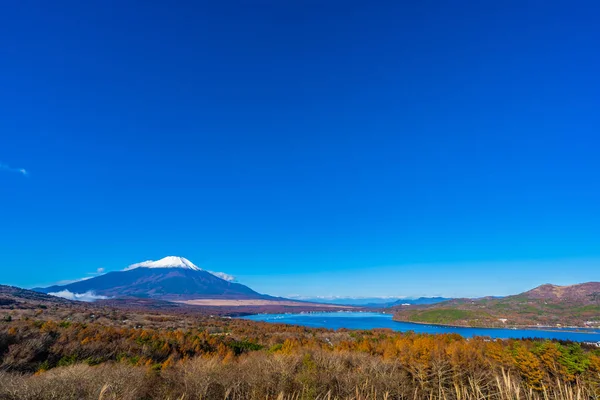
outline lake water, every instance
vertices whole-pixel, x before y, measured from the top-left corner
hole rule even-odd
[[[242,317],[249,320],[299,325],[303,326],[333,329],[345,328],[350,329],[363,329],[386,328],[401,332],[410,331],[433,334],[440,333],[457,333],[465,337],[484,336],[503,339],[510,338],[519,338],[530,337],[578,341],[583,342],[600,342],[600,329],[587,329],[576,332],[567,328],[552,330],[524,329],[503,329],[481,328],[452,327],[410,323],[393,321],[390,314],[359,312],[322,312],[320,313],[276,314],[260,314]]]

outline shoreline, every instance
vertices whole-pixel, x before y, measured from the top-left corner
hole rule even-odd
[[[275,313],[261,313],[246,315],[245,317],[253,315],[301,315],[320,314],[357,313],[369,313],[381,315],[392,316],[392,322],[420,325],[424,326],[427,325],[441,327],[465,329],[479,329],[502,330],[531,330],[545,332],[559,332],[585,334],[600,334],[600,328],[578,327],[552,328],[554,327],[531,325],[513,325],[502,327],[476,326],[455,325],[424,322],[405,321],[394,319],[393,314],[378,311],[358,310],[339,310],[335,311],[313,311],[297,312]],[[302,325],[290,323],[292,325]]]
[[[507,325],[502,327],[498,327],[475,325],[476,326],[468,325],[458,325],[437,323],[412,321],[398,320],[393,317],[391,319],[395,322],[423,325],[428,325],[454,328],[477,329],[520,330],[520,329],[529,330],[535,330],[549,332],[561,332],[591,334],[600,334],[600,328],[578,327],[573,327],[573,326],[561,328],[548,326],[528,325]]]

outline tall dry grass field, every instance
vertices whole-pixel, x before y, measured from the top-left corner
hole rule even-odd
[[[557,380],[555,384],[534,389],[514,372],[485,370],[460,372],[439,364],[417,379],[407,367],[397,360],[386,360],[367,354],[352,352],[335,353],[320,351],[312,351],[301,354],[271,354],[256,352],[233,359],[218,357],[198,357],[180,362],[159,371],[152,367],[127,365],[123,363],[106,363],[96,366],[81,364],[55,368],[34,375],[0,372],[0,399],[9,400],[117,399],[121,400],[154,399],[228,399],[234,400],[273,399],[344,399],[363,400],[420,399],[469,400],[483,399],[504,400],[540,400],[544,399],[571,400],[600,399],[600,390],[597,384],[579,382],[569,383]]]

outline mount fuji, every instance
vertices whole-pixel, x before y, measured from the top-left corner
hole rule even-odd
[[[156,261],[151,260],[133,264],[121,271],[111,272],[88,279],[66,284],[34,289],[39,292],[50,294],[67,294],[75,296],[86,294],[90,294],[99,298],[135,297],[177,301],[182,300],[215,298],[226,299],[271,299],[272,297],[260,294],[244,285],[233,282],[233,277],[222,273],[206,271],[198,267],[186,258],[170,256]]]

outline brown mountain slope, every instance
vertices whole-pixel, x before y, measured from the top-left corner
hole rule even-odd
[[[589,282],[568,286],[560,286],[549,284],[542,285],[522,294],[524,296],[531,299],[541,299],[549,301],[563,301],[576,302],[584,304],[597,304],[600,299],[600,282]]]
[[[37,308],[41,305],[45,306],[57,304],[65,305],[74,303],[65,299],[44,294],[29,290],[11,286],[0,285],[0,307],[5,308]]]
[[[499,298],[467,299],[457,299],[428,306],[404,306],[395,308],[395,319],[400,321],[467,326],[501,327],[506,326],[561,326],[600,327],[600,282],[590,282],[581,284],[568,286],[543,285],[521,294]]]

